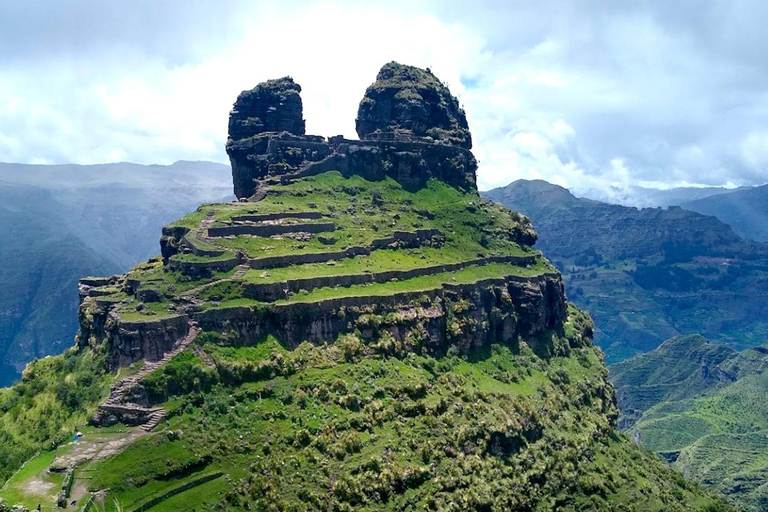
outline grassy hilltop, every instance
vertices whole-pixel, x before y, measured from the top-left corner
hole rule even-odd
[[[326,344],[288,347],[272,336],[247,345],[235,331],[203,332],[189,348],[143,378],[141,386],[152,404],[164,407],[169,416],[154,432],[140,436],[119,453],[80,462],[75,473],[82,492],[109,489],[105,505],[111,511],[117,501],[130,511],[149,501],[169,496],[150,510],[209,509],[293,510],[536,509],[716,510],[720,505],[615,431],[617,411],[600,352],[590,341],[592,323],[585,315],[570,307],[565,325],[536,339],[502,340],[462,352],[450,347],[443,353],[432,353],[424,339],[396,340],[386,328],[403,310],[365,316],[347,333]],[[436,182],[416,192],[405,191],[393,181],[375,182],[330,173],[280,187],[263,202],[208,205],[175,224],[191,230],[207,219],[212,227],[256,208],[259,214],[282,211],[338,213],[335,246],[361,245],[405,227],[436,228],[446,233],[443,248],[385,249],[340,261],[250,271],[234,279],[231,270],[196,279],[158,263],[137,266],[127,277],[140,283],[132,297],[117,289],[97,300],[116,302],[113,318],[126,322],[151,321],[182,310],[180,295],[208,284],[195,297],[185,296],[201,310],[265,306],[240,295],[241,287],[253,282],[284,282],[289,279],[433,266],[489,256],[535,256],[535,264],[477,264],[460,271],[387,282],[299,291],[283,302],[319,302],[330,297],[422,293],[448,284],[471,283],[507,275],[530,277],[554,271],[540,255],[513,240],[533,236],[523,218]],[[103,370],[108,345],[82,345],[79,352],[33,364],[24,382],[4,393],[4,434],[14,441],[44,425],[35,439],[23,446],[4,442],[6,478],[22,459],[43,450],[0,494],[34,507],[36,500],[55,498],[26,493],[31,480],[45,477],[46,466],[80,448],[63,437],[83,425],[115,377]],[[305,242],[237,236],[216,243],[247,254],[280,253]],[[137,295],[150,287],[163,297],[137,310]],[[118,426],[104,430],[105,439],[118,440],[137,430]],[[66,383],[77,383],[84,396],[73,398],[65,395]],[[91,426],[83,440],[103,435]],[[170,497],[188,483],[202,483]],[[474,329],[457,321],[453,330]],[[310,244],[296,252],[322,249]],[[425,296],[422,310],[434,307]],[[20,425],[10,418],[29,418]],[[56,441],[56,454],[47,450]]]
[[[0,455],[5,483],[0,496],[10,502],[78,510],[90,502],[108,511],[247,510],[288,511],[528,510],[725,511],[731,507],[694,485],[618,432],[616,400],[600,350],[592,344],[593,322],[566,300],[561,275],[533,246],[537,238],[528,218],[480,199],[475,186],[476,163],[459,103],[433,75],[390,62],[361,103],[361,141],[304,135],[299,86],[289,79],[270,81],[240,95],[232,113],[230,153],[238,202],[206,205],[164,229],[160,257],[137,266],[125,275],[81,280],[80,329],[76,346],[66,355],[32,363],[22,383],[0,394]],[[398,95],[395,86],[419,92]]]

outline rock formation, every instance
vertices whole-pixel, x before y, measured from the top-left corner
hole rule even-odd
[[[374,83],[367,89],[364,97],[360,104],[356,121],[357,133],[361,139],[372,138],[383,133],[393,133],[408,134],[418,137],[429,137],[438,142],[470,149],[472,145],[471,138],[465,114],[458,101],[444,84],[429,70],[390,62],[381,68]]]
[[[252,164],[249,160],[249,156],[263,152],[271,134],[285,132],[298,136],[305,135],[305,126],[303,115],[303,107],[300,95],[301,88],[290,76],[261,83],[251,90],[243,91],[238,97],[230,114],[229,125],[229,138],[227,142],[227,151],[230,155],[232,163],[235,193],[239,198],[253,194],[253,177],[242,168],[249,168]]]
[[[238,97],[230,114],[229,127],[229,135],[231,140],[235,141],[249,138],[265,132],[279,132],[286,131],[295,135],[305,135],[305,124],[303,118],[303,107],[300,95],[301,87],[289,77],[284,77],[259,84],[254,89],[242,92]]]
[[[477,162],[471,152],[471,138],[464,113],[448,89],[430,71],[392,62],[383,67],[375,83],[369,87],[360,105],[357,122],[358,132],[362,140],[348,140],[341,136],[327,138],[315,135],[304,135],[304,123],[301,117],[300,86],[287,78],[266,82],[240,95],[230,116],[227,150],[231,160],[235,195],[239,198],[260,198],[272,180],[301,177],[337,170],[346,176],[356,174],[371,180],[380,180],[388,176],[411,188],[421,187],[432,177],[465,190],[475,190]]]

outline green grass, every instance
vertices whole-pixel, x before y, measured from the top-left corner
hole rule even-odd
[[[26,462],[23,467],[8,480],[0,491],[0,497],[11,503],[19,503],[31,508],[36,508],[38,503],[42,503],[47,507],[55,506],[55,497],[61,487],[63,475],[48,475],[44,472],[56,456],[56,451],[47,451],[40,454]],[[37,479],[50,484],[50,491],[42,494],[30,493],[26,487],[32,479]]]
[[[453,248],[435,248],[426,247],[418,249],[386,250],[377,250],[366,256],[357,256],[336,261],[332,264],[324,263],[303,264],[264,270],[249,270],[244,279],[245,281],[261,284],[280,282],[292,279],[348,275],[364,273],[376,273],[397,270],[421,268],[462,262],[477,259],[475,255]],[[510,255],[528,255],[532,253],[519,250],[510,252]]]
[[[539,254],[519,241],[530,237],[530,227],[524,219],[497,206],[484,203],[476,193],[464,193],[434,179],[417,191],[406,190],[392,178],[373,183],[356,176],[345,178],[335,171],[298,180],[286,186],[274,186],[271,194],[257,203],[233,203],[206,205],[171,226],[184,226],[191,230],[187,236],[192,238],[203,219],[210,219],[217,225],[222,225],[239,215],[310,211],[322,213],[338,227],[334,232],[324,234],[337,239],[333,245],[323,245],[316,236],[301,242],[286,236],[263,237],[243,236],[216,238],[216,244],[229,249],[223,256],[208,257],[191,254],[175,254],[171,259],[186,262],[212,262],[230,258],[239,250],[252,258],[299,254],[337,252],[352,247],[367,247],[375,240],[391,237],[395,231],[413,232],[419,229],[438,229],[446,238],[440,247],[425,246],[417,249],[375,250],[370,255],[342,259],[331,263],[296,265],[263,271],[250,270],[241,281],[247,283],[272,283],[301,278],[353,275],[361,273],[411,269],[470,261],[486,256],[518,256]],[[139,289],[153,290],[160,295],[160,302],[144,302],[142,312],[135,309],[139,301],[118,287],[113,295],[103,299],[120,303],[114,310],[124,322],[150,322],[175,316],[171,309],[173,297],[216,280],[227,279],[234,271],[212,273],[209,277],[193,279],[178,272],[171,272],[157,259],[136,266],[128,275],[131,282],[139,282]],[[482,271],[459,272],[455,275],[408,281],[409,285],[387,283],[369,290],[353,287],[345,289],[355,296],[405,289],[433,289],[445,282],[471,282],[471,274],[493,277],[492,271],[505,272],[509,275],[533,275],[552,268],[542,261],[531,269],[491,266]],[[242,298],[235,287],[222,295],[218,287],[203,291],[204,309],[256,304]],[[337,296],[339,292],[315,291],[315,296],[309,298],[296,296],[294,300],[316,300],[324,296]]]
[[[340,297],[383,296],[407,292],[416,292],[433,290],[447,284],[461,285],[468,284],[487,279],[498,279],[507,276],[534,276],[539,275],[548,269],[542,265],[529,268],[508,264],[491,263],[486,265],[472,266],[453,272],[441,273],[404,280],[336,288],[329,287],[316,289],[305,294],[301,293],[292,296],[286,300],[277,301],[276,304],[304,302],[315,302]]]
[[[768,386],[768,374],[763,373],[768,357],[762,350],[749,349],[739,352],[696,335],[669,340],[652,352],[630,359],[612,367],[612,376],[621,395],[620,407],[634,411],[632,419],[637,421],[630,431],[639,435],[644,446],[653,451],[664,453],[680,453],[673,466],[688,477],[700,482],[708,488],[725,494],[736,504],[749,511],[762,511],[762,502],[768,495],[763,487],[768,480],[768,460],[762,452],[768,438],[768,404],[765,399],[765,390]]]
[[[229,489],[229,485],[225,478],[219,478],[188,490],[167,499],[152,508],[148,509],[148,512],[160,512],[195,511],[212,510],[217,503],[221,500],[223,496]]]
[[[606,415],[613,407],[600,354],[594,347],[568,348],[573,342],[554,337],[561,355],[544,360],[527,348],[497,345],[459,357],[454,354],[439,358],[403,352],[399,358],[380,354],[386,336],[363,343],[354,334],[325,346],[284,347],[273,337],[252,346],[238,346],[235,340],[206,334],[203,348],[215,362],[220,382],[209,389],[180,393],[172,399],[170,425],[177,438],[161,433],[132,445],[123,453],[96,466],[92,489],[109,487],[108,504],[115,498],[128,509],[200,475],[219,468],[229,475],[165,501],[152,510],[205,509],[224,507],[230,510],[257,509],[415,510],[430,507],[451,511],[459,501],[467,509],[505,510],[529,506],[573,510],[638,506],[652,510],[727,510],[623,437],[615,435]],[[175,365],[197,364],[191,355],[176,359]],[[547,481],[546,489],[534,482]]]

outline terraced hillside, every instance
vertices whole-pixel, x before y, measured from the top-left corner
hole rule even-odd
[[[764,510],[768,499],[768,458],[765,453],[768,442],[768,410],[765,399],[765,391],[768,381],[765,369],[768,362],[768,350],[763,346],[738,351],[698,336],[685,336],[669,340],[653,351],[614,365],[611,371],[622,410],[621,425],[646,447],[665,456],[684,475],[726,496],[730,501],[746,510],[755,511]]]
[[[61,502],[70,511],[92,500],[109,511],[244,510],[304,511],[315,510],[732,510],[617,432],[615,399],[599,349],[592,344],[593,321],[567,302],[559,273],[532,246],[537,238],[527,218],[481,199],[476,190],[469,134],[456,101],[430,72],[390,63],[368,90],[362,126],[379,127],[359,141],[303,135],[298,85],[289,79],[270,81],[240,95],[232,114],[230,150],[239,202],[206,205],[164,229],[161,256],[119,276],[81,280],[80,333],[68,367],[54,358],[49,371],[37,364],[0,402],[1,417],[34,418],[48,429],[19,455],[12,441],[0,446],[16,464],[39,450],[0,492],[0,497],[29,506]],[[91,382],[76,411],[68,407],[67,382]],[[66,438],[88,414],[91,425],[77,441]],[[444,119],[434,131],[417,124],[433,118]],[[22,433],[8,429],[4,438],[15,441]],[[49,398],[38,404],[36,388]],[[45,416],[47,408],[62,414]]]

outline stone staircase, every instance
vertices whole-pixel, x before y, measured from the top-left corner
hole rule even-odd
[[[201,331],[200,327],[194,322],[190,322],[188,334],[176,344],[172,350],[168,352],[158,361],[145,362],[137,373],[123,378],[116,382],[111,388],[109,396],[98,408],[91,422],[96,425],[105,426],[121,422],[129,426],[139,426],[143,431],[148,432],[152,430],[167,417],[167,412],[162,407],[146,407],[136,403],[126,402],[126,395],[138,385],[143,378],[168,363],[171,359],[191,346]]]

